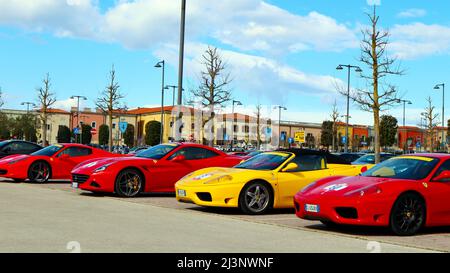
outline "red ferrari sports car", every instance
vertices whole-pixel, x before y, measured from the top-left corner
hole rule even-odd
[[[330,177],[316,181],[305,188],[296,195],[294,202],[297,216],[303,219],[318,220],[327,225],[343,224],[348,225],[379,226],[390,227],[393,232],[398,235],[415,235],[422,227],[441,226],[450,225],[450,155],[442,154],[420,154],[412,156],[402,156],[390,159],[375,166],[371,169],[356,177]]]
[[[0,160],[0,177],[10,178],[16,181],[28,179],[32,182],[36,182],[43,183],[50,179],[70,179],[71,175],[71,171],[75,166],[84,161],[93,158],[118,156],[111,153],[84,145],[78,144],[58,144],[44,148],[29,155],[16,155],[8,156]]]
[[[115,193],[124,197],[132,197],[137,195],[142,192],[174,192],[174,185],[179,179],[193,171],[209,167],[231,167],[241,162],[242,158],[235,156],[231,156],[213,148],[203,145],[188,143],[171,143],[158,145],[141,152],[134,157],[108,158],[87,161],[73,169],[72,174],[72,179],[73,187],[93,192],[104,192]]]

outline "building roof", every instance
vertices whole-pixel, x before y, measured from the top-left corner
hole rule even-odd
[[[48,108],[47,111],[47,113],[60,114],[69,114],[71,113],[65,110],[54,108]],[[39,109],[38,112],[42,112],[42,109]]]
[[[130,114],[137,114],[135,115],[143,114],[160,113],[161,111],[161,107],[155,107],[149,108],[145,107],[143,108],[137,107],[139,108],[128,110],[127,113]],[[164,106],[164,112],[170,112],[172,111],[174,107],[172,106]]]

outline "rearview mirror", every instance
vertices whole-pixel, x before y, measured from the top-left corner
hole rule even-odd
[[[292,172],[298,169],[299,166],[297,165],[299,164],[293,163],[292,162],[290,163],[284,168],[283,169],[282,171],[285,172]]]
[[[185,156],[183,155],[179,155],[175,157],[171,160],[174,162],[180,162],[186,160]]]
[[[433,181],[442,182],[449,182],[450,180],[450,171],[446,170],[446,171],[441,172],[438,176],[433,179]]]

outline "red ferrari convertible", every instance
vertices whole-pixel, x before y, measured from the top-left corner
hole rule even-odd
[[[318,220],[327,225],[343,224],[348,225],[379,226],[390,227],[395,234],[404,236],[416,234],[422,227],[441,226],[450,225],[450,155],[440,154],[418,154],[420,155],[396,157],[379,164],[357,177],[331,177],[320,180],[308,186],[296,195],[294,200],[297,216],[303,219]]]
[[[19,181],[27,179],[32,182],[37,182],[42,183],[52,179],[70,179],[71,175],[71,171],[75,166],[84,161],[90,159],[102,157],[107,157],[118,156],[111,153],[84,145],[78,144],[58,144],[44,148],[29,155],[16,155],[8,156],[0,160],[0,177],[10,178],[15,181]]]
[[[215,149],[207,146],[189,143],[175,143],[173,144],[164,144],[158,145],[141,152],[134,157],[108,158],[87,161],[73,169],[72,174],[72,183],[74,188],[78,187],[83,190],[94,192],[104,192],[115,193],[124,197],[132,197],[137,195],[142,192],[174,192],[174,185],[179,179],[193,171],[209,167],[231,167],[241,162],[242,158],[235,156],[231,156]]]

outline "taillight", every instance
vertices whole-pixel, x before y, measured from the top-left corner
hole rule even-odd
[[[363,173],[368,170],[368,167],[367,166],[363,166],[360,171],[362,173]]]

